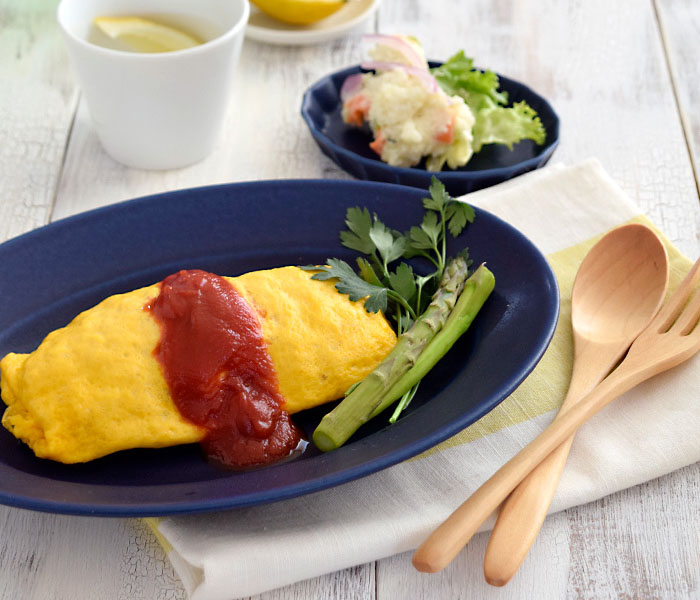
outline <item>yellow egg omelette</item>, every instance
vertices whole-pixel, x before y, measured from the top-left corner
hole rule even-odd
[[[10,353],[0,360],[0,394],[7,407],[2,418],[2,426],[31,447],[36,456],[66,463],[85,462],[123,449],[164,447],[201,441],[207,431],[183,418],[174,404],[154,351],[161,336],[159,325],[145,305],[160,293],[157,284],[108,298],[78,316],[65,327],[51,332],[31,354]],[[347,389],[370,373],[392,349],[397,338],[381,313],[367,314],[361,302],[353,302],[335,290],[333,282],[312,280],[311,274],[293,266],[268,270],[251,272],[235,278],[226,278],[256,312],[284,401],[284,407],[290,414],[342,397]]]

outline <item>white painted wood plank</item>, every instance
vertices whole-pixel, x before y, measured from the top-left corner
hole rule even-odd
[[[588,505],[567,511],[572,562],[568,585],[567,596],[586,599],[615,598],[697,598],[700,594],[700,501],[700,462],[661,478],[621,492]]]
[[[140,520],[126,519],[104,519],[45,514],[0,506],[0,528],[3,542],[0,551],[0,598],[29,600],[120,599],[150,600],[154,598],[185,599],[185,593],[166,556],[148,528]]]
[[[18,3],[13,0],[0,0],[0,179],[2,186],[0,193],[0,241],[41,225],[48,221],[64,152],[65,144],[78,96],[62,41],[54,25],[54,15],[57,2],[34,0]]]
[[[700,3],[693,0],[656,0],[655,3],[668,59],[689,149],[693,157],[696,181],[700,190],[700,89],[698,84],[700,80],[700,50],[698,41],[700,40]]]

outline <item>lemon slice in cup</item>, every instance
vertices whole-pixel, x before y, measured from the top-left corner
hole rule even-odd
[[[168,52],[186,49],[202,44],[202,40],[180,30],[145,18],[128,16],[104,16],[95,18],[93,22],[96,27],[124,49],[136,52],[151,53]]]
[[[323,19],[334,13],[342,7],[347,0],[251,0],[252,4],[256,5],[259,9],[268,15],[278,20],[288,23],[300,25],[307,25]]]

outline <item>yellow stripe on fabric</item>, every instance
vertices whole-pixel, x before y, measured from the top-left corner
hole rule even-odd
[[[538,365],[514,393],[481,419],[458,434],[422,454],[418,458],[428,456],[434,452],[468,443],[503,429],[523,422],[560,407],[567,392],[573,364],[573,339],[571,321],[571,294],[576,274],[581,263],[588,252],[605,233],[546,257],[559,284],[561,305],[559,320],[551,343]],[[645,216],[637,216],[627,223],[642,223],[653,229],[663,241],[668,251],[670,264],[669,293],[677,287],[693,263],[681,254]],[[497,288],[499,275],[495,272]]]
[[[149,527],[154,534],[157,540],[167,555],[173,550],[173,546],[169,542],[163,535],[159,530],[159,524],[163,521],[163,517],[147,517],[142,519]]]

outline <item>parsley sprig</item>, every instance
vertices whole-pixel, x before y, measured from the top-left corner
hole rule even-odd
[[[395,322],[399,335],[407,330],[426,308],[443,275],[447,261],[447,230],[453,237],[458,237],[467,224],[474,221],[474,210],[467,204],[451,198],[441,181],[434,177],[429,188],[430,197],[423,198],[424,216],[420,224],[403,233],[386,226],[376,214],[371,214],[366,208],[352,207],[347,210],[345,222],[347,227],[340,235],[342,245],[364,255],[356,259],[358,273],[343,259],[329,258],[323,266],[311,265],[301,268],[317,272],[312,279],[325,280],[337,280],[336,289],[354,301],[365,298],[365,309],[369,312],[381,311]],[[423,275],[415,272],[411,263],[401,261],[394,267],[396,260],[422,258],[432,270]],[[468,248],[459,253],[468,261]]]
[[[429,190],[430,195],[421,201],[425,212],[420,224],[403,233],[387,227],[378,216],[358,207],[347,209],[345,225],[340,237],[343,245],[360,253],[357,259],[357,272],[346,262],[337,258],[327,259],[325,265],[301,267],[314,273],[313,279],[336,280],[336,289],[354,300],[363,300],[368,312],[384,311],[384,315],[394,320],[399,334],[395,346],[367,376],[347,390],[345,398],[323,418],[312,434],[314,443],[321,451],[329,451],[342,445],[366,422],[396,403],[389,422],[394,423],[415,395],[422,379],[445,354],[468,328],[493,289],[494,275],[482,264],[470,275],[468,251],[464,250],[454,257],[447,257],[447,234],[458,236],[475,217],[473,208],[450,197],[442,183],[433,177]]]

